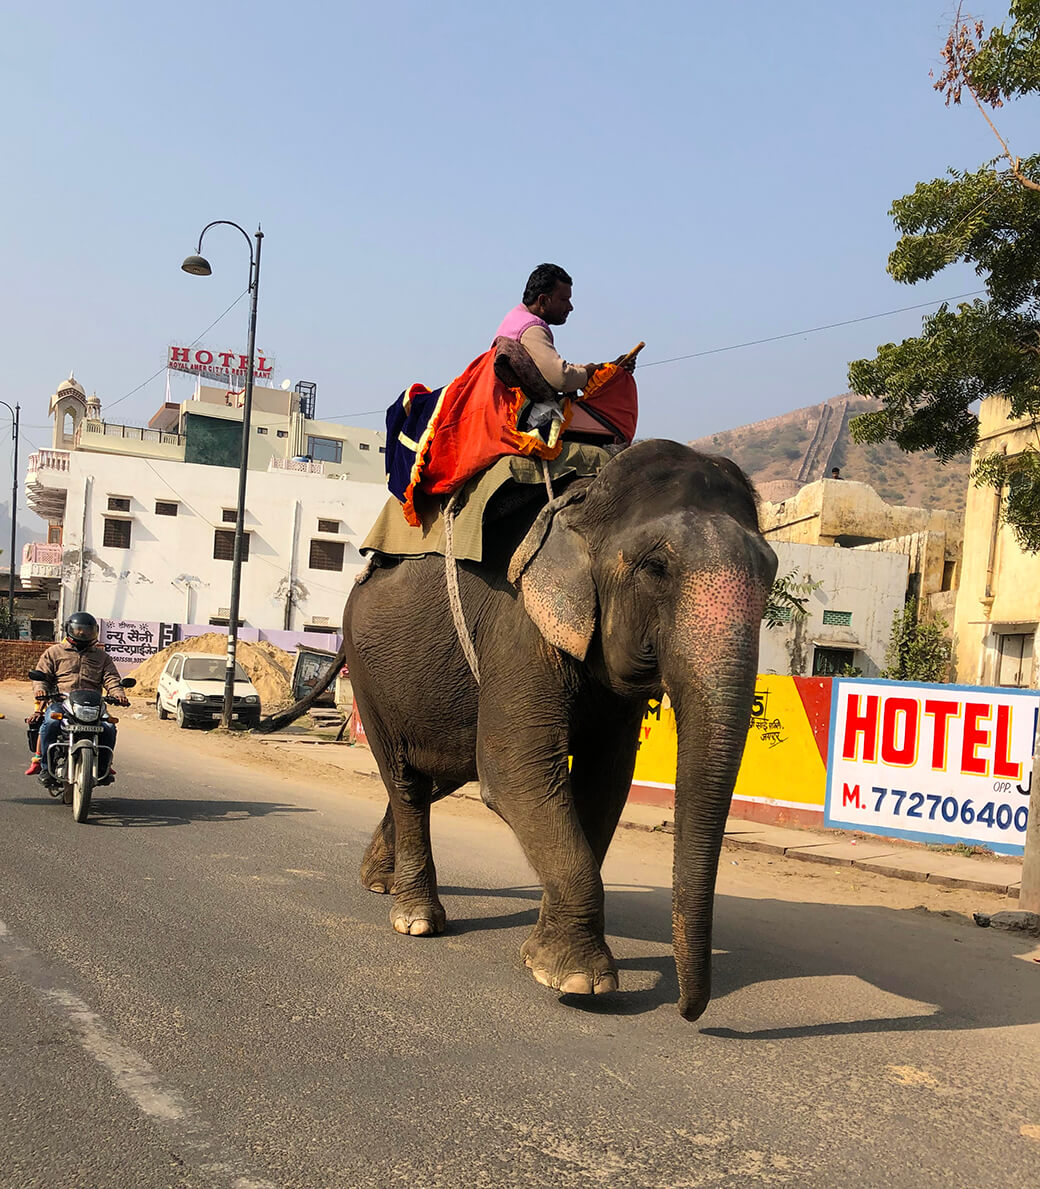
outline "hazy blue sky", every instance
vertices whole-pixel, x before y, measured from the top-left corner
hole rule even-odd
[[[222,217],[265,230],[258,343],[278,360],[277,378],[316,380],[319,415],[378,426],[382,410],[409,382],[444,383],[483,349],[535,263],[555,260],[573,273],[575,311],[556,341],[574,362],[611,357],[644,338],[646,364],[976,290],[973,273],[954,269],[927,286],[899,287],[886,275],[891,200],[950,166],[972,167],[995,154],[995,142],[974,109],[946,109],[930,85],[952,9],[944,0],[636,3],[312,3],[23,3],[0,18],[3,270],[0,399],[22,402],[26,440],[47,444],[46,399],[69,369],[103,400],[109,419],[144,424],[163,398],[163,376],[114,405],[163,364],[167,343],[190,341],[246,288],[246,247],[235,231],[216,229],[205,242],[215,275],[199,280],[178,270],[204,223]],[[687,439],[822,400],[845,390],[847,361],[916,331],[922,314],[908,313],[778,342],[640,369],[641,434]],[[247,308],[244,300],[203,341],[244,350]],[[1024,142],[1028,110],[1003,112],[1001,126]],[[0,429],[0,499],[10,487],[9,447]],[[1007,6],[980,4],[988,24],[1004,20]]]

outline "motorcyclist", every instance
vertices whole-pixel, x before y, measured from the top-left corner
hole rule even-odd
[[[65,624],[63,641],[46,649],[35,668],[50,676],[50,691],[45,683],[36,680],[33,685],[39,712],[46,703],[46,695],[54,689],[63,695],[78,689],[102,691],[123,706],[130,705],[120,684],[121,679],[113,661],[98,642],[99,630],[97,620],[87,612],[78,611],[68,617]],[[35,753],[25,775],[39,775],[41,782],[48,783],[51,779],[42,761],[60,734],[62,724],[43,712]],[[101,745],[115,749],[116,726],[105,721],[100,738]],[[110,784],[116,774],[110,762],[108,774],[97,784]]]

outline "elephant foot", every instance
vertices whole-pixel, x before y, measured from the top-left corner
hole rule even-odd
[[[619,986],[618,971],[612,955],[605,942],[589,934],[579,937],[557,937],[553,941],[539,925],[521,947],[521,957],[537,982],[563,994],[594,995],[615,992]]]
[[[444,932],[446,920],[446,912],[438,901],[431,903],[410,907],[395,904],[390,915],[391,922],[396,932],[406,935],[417,936],[430,936]]]
[[[363,857],[360,870],[361,883],[367,890],[380,894],[395,894],[397,889],[394,880],[395,858],[392,836],[392,830],[381,826],[376,831]]]

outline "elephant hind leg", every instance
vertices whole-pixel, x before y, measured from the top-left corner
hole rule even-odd
[[[409,769],[394,781],[390,793],[390,814],[392,818],[394,869],[392,891],[394,901],[390,915],[393,926],[397,932],[414,936],[424,936],[444,932],[446,915],[437,893],[437,881],[430,836],[430,807],[434,789],[433,781],[429,777]]]
[[[362,859],[361,868],[361,884],[370,891],[380,894],[395,893],[394,879],[395,857],[394,834],[394,821],[392,809],[388,803],[385,814],[376,829]]]

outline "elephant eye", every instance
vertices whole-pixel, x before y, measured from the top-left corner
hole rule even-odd
[[[643,558],[639,564],[639,569],[653,578],[660,579],[667,577],[668,573],[668,565],[666,559],[658,553],[652,553]]]

